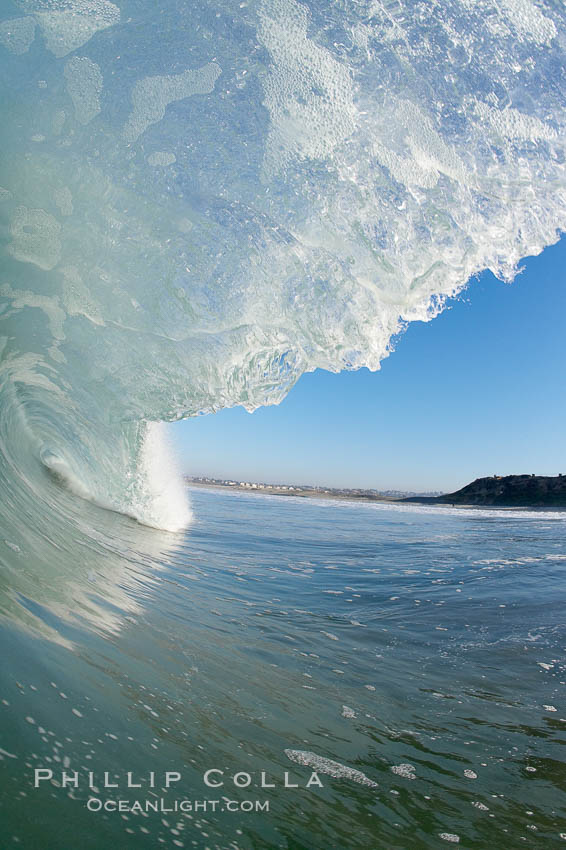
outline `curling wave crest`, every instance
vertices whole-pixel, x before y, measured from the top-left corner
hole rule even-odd
[[[250,408],[279,401],[303,372],[315,369],[377,368],[406,322],[431,319],[474,274],[488,268],[505,281],[513,278],[519,260],[555,241],[566,226],[566,185],[564,163],[566,13],[562,5],[545,0],[445,0],[441,3],[374,0],[341,3],[262,0],[243,3],[166,0],[154,5],[102,0],[15,0],[1,8],[0,57],[4,87],[0,181],[2,337],[0,341],[2,396],[12,429],[2,428],[3,478],[35,491],[45,470],[77,494],[162,528],[179,529],[190,519],[181,482],[168,458],[158,423],[238,404]]]

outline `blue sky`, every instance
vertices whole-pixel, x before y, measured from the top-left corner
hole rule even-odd
[[[383,362],[381,371],[372,373],[365,369],[336,375],[319,371],[303,376],[280,406],[262,408],[250,414],[238,407],[172,425],[171,432],[185,473],[241,480],[409,490],[453,490],[479,476],[530,472],[553,475],[566,470],[566,332],[566,236],[538,256],[523,261],[524,272],[509,286],[487,274],[471,282],[467,290],[442,314],[430,323],[413,323],[397,341],[395,352]]]

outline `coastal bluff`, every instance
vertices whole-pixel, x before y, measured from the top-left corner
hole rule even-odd
[[[510,507],[516,506],[529,507],[559,507],[566,508],[566,475],[550,476],[525,475],[494,476],[479,478],[455,492],[439,496],[425,497],[414,496],[402,499],[401,501],[434,504],[501,506]]]

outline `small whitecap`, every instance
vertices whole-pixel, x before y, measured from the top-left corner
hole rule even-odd
[[[406,763],[400,763],[402,764],[390,766],[391,772],[402,777],[407,779],[412,780],[416,779],[415,772],[415,768],[413,765]]]

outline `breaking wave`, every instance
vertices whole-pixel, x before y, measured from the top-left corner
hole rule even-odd
[[[164,529],[180,530],[191,516],[159,423],[239,404],[250,408],[279,401],[305,370],[377,369],[391,349],[391,340],[409,321],[432,319],[474,274],[486,269],[510,281],[522,256],[538,253],[566,228],[564,149],[566,11],[549,0],[447,0],[441,4],[384,0],[335,3],[264,0],[243,3],[169,0],[142,8],[131,0],[15,0],[2,6],[0,57],[4,82],[0,177],[1,295],[2,473],[6,510],[16,512],[20,499],[41,500],[46,473],[77,495]]]

